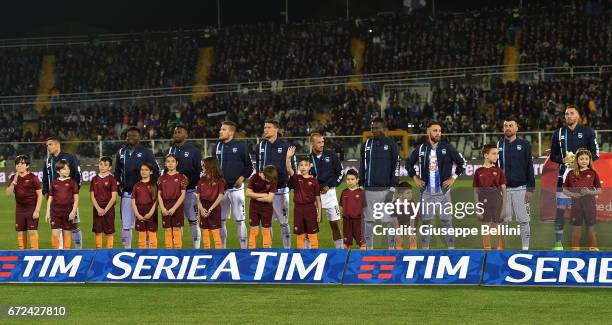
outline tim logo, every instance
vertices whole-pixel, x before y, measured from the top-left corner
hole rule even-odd
[[[16,265],[13,263],[9,263],[18,261],[19,256],[0,256],[0,278],[6,278],[11,277],[11,275],[12,271],[8,271],[14,269]]]
[[[363,256],[362,259],[362,263],[360,266],[360,271],[361,271],[358,275],[358,279],[391,279],[393,274],[392,273],[395,267],[394,263],[396,262],[397,256]]]

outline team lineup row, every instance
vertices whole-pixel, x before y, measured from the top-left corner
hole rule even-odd
[[[188,131],[183,125],[175,128],[173,145],[168,151],[162,176],[152,152],[140,143],[140,129],[133,127],[126,131],[126,144],[116,153],[115,170],[111,175],[112,158],[103,156],[99,163],[99,174],[93,179],[90,187],[97,247],[102,247],[102,235],[106,234],[107,248],[113,245],[115,202],[120,201],[123,248],[131,248],[132,228],[137,230],[139,248],[157,248],[157,213],[161,212],[167,248],[182,247],[182,232],[185,216],[190,225],[194,247],[211,248],[211,238],[215,248],[225,248],[227,235],[225,224],[230,217],[236,221],[240,248],[254,248],[261,230],[264,247],[271,247],[272,221],[276,218],[280,224],[283,247],[291,248],[291,234],[288,217],[290,187],[294,189],[294,228],[298,248],[318,248],[318,227],[324,210],[328,218],[335,248],[351,247],[353,238],[360,248],[374,249],[374,204],[396,200],[413,200],[410,184],[399,180],[400,157],[397,144],[385,135],[384,119],[374,119],[371,126],[372,136],[362,144],[359,171],[351,170],[344,175],[342,165],[335,152],[326,150],[323,136],[315,132],[310,139],[310,155],[296,159],[294,148],[278,136],[279,124],[271,119],[264,124],[264,140],[257,145],[254,164],[244,143],[234,140],[236,125],[229,121],[223,122],[219,132],[219,142],[212,147],[211,156],[202,162],[202,153],[193,145],[186,142]],[[48,155],[41,185],[36,176],[28,172],[29,160],[28,156],[17,156],[15,172],[6,191],[16,197],[16,226],[19,248],[25,248],[29,234],[31,248],[37,248],[38,238],[37,227],[43,196],[47,196],[46,221],[51,223],[53,248],[81,248],[81,234],[78,224],[78,192],[80,184],[80,168],[77,158],[63,151],[57,137],[47,140]],[[509,117],[504,120],[504,137],[497,143],[483,147],[484,165],[474,175],[475,200],[488,203],[479,217],[485,223],[501,226],[515,215],[521,226],[522,249],[528,249],[530,233],[528,207],[535,186],[530,145],[527,141],[517,138],[518,124],[515,118]],[[571,105],[565,111],[566,125],[553,133],[550,159],[560,165],[555,226],[556,242],[555,249],[561,249],[565,208],[572,207],[573,247],[580,247],[580,227],[586,222],[589,232],[589,247],[596,248],[594,228],[594,198],[600,185],[598,179],[585,171],[593,171],[591,162],[599,157],[594,130],[578,124],[579,111]],[[415,148],[406,161],[406,169],[421,193],[421,202],[450,203],[450,190],[455,180],[463,171],[465,160],[451,144],[441,141],[442,123],[433,122],[428,126],[426,140]],[[416,223],[414,216],[387,215],[380,220],[389,226]],[[452,228],[452,215],[439,212],[439,218],[444,228]],[[250,232],[248,239],[245,221],[245,195],[250,198],[249,220]],[[402,248],[400,237],[388,235],[388,248]],[[431,224],[434,213],[425,213],[418,216],[423,225]],[[335,189],[345,177],[348,185],[338,199]],[[421,236],[421,248],[429,249],[430,236]],[[454,236],[445,236],[448,249],[454,248]],[[484,249],[491,249],[491,238],[483,238]],[[506,246],[502,235],[496,244],[499,250]],[[416,238],[410,237],[410,248],[417,248]],[[341,234],[339,221],[344,218]],[[579,180],[590,179],[591,185]],[[571,169],[574,176],[566,177]],[[248,180],[246,191],[243,183]],[[579,158],[587,154],[589,159]]]

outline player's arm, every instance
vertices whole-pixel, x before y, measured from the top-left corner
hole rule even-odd
[[[162,191],[160,189],[157,193],[157,200],[155,201],[159,202],[159,206],[162,214],[163,215],[165,216],[169,214],[169,212],[166,208],[163,201],[162,195]]]
[[[207,211],[203,206],[200,199],[199,194],[198,194],[196,199],[197,203],[198,210],[201,216],[205,217],[206,215],[207,217]],[[200,193],[199,188],[197,190],[197,193]],[[197,186],[199,187],[199,185]]]
[[[287,172],[290,177],[294,175],[295,173],[293,168],[291,159],[295,154],[295,150],[297,149],[293,146],[291,146],[287,149],[286,160],[285,158]]]
[[[405,163],[405,167],[408,173],[408,176],[414,180],[416,186],[420,188],[424,188],[425,184],[416,174],[416,171],[414,167],[418,160],[418,149],[414,149],[409,156]]]
[[[17,181],[17,174],[10,178],[9,185],[8,185],[5,191],[6,196],[9,197],[14,193],[14,189],[16,185]]]
[[[105,208],[104,207],[105,213],[109,211],[113,208],[117,198],[118,194],[118,192],[116,191],[112,191],[111,194],[111,198],[109,202]]]
[[[392,186],[396,186],[399,184],[400,176],[400,162],[401,162],[399,153],[399,149],[397,145],[394,141],[391,141],[391,160],[396,162],[395,163],[391,171],[392,175],[391,173]]]
[[[121,177],[123,176],[122,171],[123,167],[121,161],[119,152],[117,152],[116,156],[115,167],[114,176],[117,177],[119,189],[118,190],[119,193],[122,193],[125,180]]]
[[[246,191],[245,195],[250,198],[253,199],[257,199],[255,200],[266,197],[268,195],[265,193],[258,193],[254,192],[251,188],[247,188]]]
[[[238,179],[235,184],[235,188],[240,188],[245,179],[247,179],[252,175],[253,171],[253,164],[251,158],[245,145],[242,145],[241,148],[242,152],[243,170],[240,177]]]
[[[181,192],[181,194],[179,198],[172,208],[169,211],[170,214],[174,214],[178,208],[182,205],[185,199],[186,195],[186,189],[182,189]]]
[[[365,185],[366,166],[365,165],[365,143],[362,143],[360,149],[360,156],[359,175],[359,185],[361,186]]]
[[[92,204],[100,216],[101,215],[103,214],[103,210],[99,205],[96,199],[93,191],[90,192],[90,197]]]
[[[143,220],[143,216],[139,213],[136,203],[136,199],[133,197],[132,196],[131,203],[132,207],[135,217],[139,220]]]
[[[561,149],[559,143],[559,130],[554,130],[551,143],[550,154],[550,159],[554,162],[559,164],[563,164],[563,158],[561,153]]]
[[[70,176],[76,183],[78,188],[80,189],[81,183],[81,171],[80,164],[77,157],[73,155],[69,162],[71,171],[71,175]]]
[[[53,195],[50,193],[47,200],[47,204],[45,218],[46,222],[49,223],[50,221],[50,208],[52,204],[53,200]]]
[[[256,198],[257,201],[262,202],[268,203],[272,203],[274,198],[275,193],[261,193],[263,196],[264,197]]]
[[[343,167],[342,163],[338,157],[337,154],[333,154],[332,157],[332,166],[334,170],[334,172],[335,178],[331,180],[329,184],[324,184],[330,187],[338,187],[342,181],[343,179]]]
[[[73,194],[73,206],[71,211],[69,215],[69,220],[74,220],[74,219],[76,216],[78,210],[78,206],[79,194],[77,193],[75,194]]]
[[[33,217],[34,219],[38,219],[39,217],[40,210],[42,206],[42,197],[43,199],[42,188],[41,190],[40,188],[36,190],[36,194],[37,196],[35,209],[33,213]]]
[[[506,200],[507,202],[506,193],[506,185],[504,184],[503,183],[500,187],[500,189],[502,197],[502,207],[500,213],[500,218],[504,219],[506,216]]]
[[[527,162],[527,191],[531,193],[533,193],[533,192],[535,188],[535,177],[534,170],[533,165],[534,167],[533,160],[532,149],[531,145],[527,142],[527,149],[525,153],[526,154]]]
[[[146,219],[150,219],[153,215],[155,212],[157,208],[157,203],[160,201],[156,200],[155,200],[152,205],[151,209],[150,210],[144,217]]]
[[[591,131],[591,136],[588,143],[587,148],[591,153],[592,157],[592,161],[596,161],[599,157],[599,146],[597,142],[596,133],[595,129]]]
[[[49,178],[47,165],[47,161],[45,161],[43,170],[42,185],[42,190],[44,195],[47,195],[49,192]]]
[[[224,194],[223,192],[220,192],[216,199],[208,210],[207,214],[208,214],[220,205],[221,201],[223,200]]]
[[[322,205],[320,196],[316,196],[316,200],[315,202],[317,210],[317,222],[320,223],[322,219]]]

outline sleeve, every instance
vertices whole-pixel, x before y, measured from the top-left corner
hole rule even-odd
[[[71,175],[70,176],[76,183],[76,184],[80,189],[81,181],[81,170],[79,161],[77,157],[71,155],[69,161],[71,171]]]
[[[339,186],[342,181],[343,177],[343,166],[340,160],[337,155],[337,154],[333,153],[332,156],[332,161],[333,165],[332,165],[334,172],[334,179],[327,185],[330,187],[335,187]],[[324,185],[326,184],[321,184]]]
[[[49,179],[47,163],[48,158],[47,158],[44,163],[43,166],[43,172],[42,183],[43,195],[47,194],[50,192],[49,185]]]
[[[255,157],[256,161],[255,170],[256,172],[260,172],[263,168],[260,168],[261,152],[260,147],[261,149],[262,143],[263,142],[261,142],[256,145],[256,150]]]
[[[366,173],[365,166],[365,142],[361,144],[360,151],[360,156],[359,175],[359,185],[361,186],[365,185],[365,177]]]
[[[593,182],[594,182],[593,186],[596,188],[601,188],[601,182],[599,176],[597,172],[594,172],[594,178]]]
[[[467,162],[466,161],[462,154],[458,152],[456,148],[449,146],[450,150],[451,156],[452,161],[456,164],[455,173],[456,176],[460,176],[464,171],[466,167]]]
[[[14,174],[10,176],[8,183],[10,186],[10,183],[12,183],[16,176],[16,174]]]
[[[298,177],[296,172],[293,172],[295,173],[291,176],[289,178],[290,183],[292,184],[295,189],[297,183],[298,183],[297,177]]]
[[[500,185],[506,185],[507,183],[506,176],[504,172],[500,169]]]
[[[223,194],[224,192],[225,186],[225,182],[222,180],[217,183],[217,190],[218,192],[216,193]]]
[[[253,190],[253,186],[252,184],[254,181],[255,176],[253,177],[251,177],[248,182],[247,187],[248,188],[252,190]]]
[[[79,194],[79,187],[77,183],[73,180],[71,183],[73,194]]]
[[[113,177],[111,180],[111,192],[118,192],[118,181]]]
[[[139,199],[138,196],[138,192],[136,191],[137,185],[138,184],[134,184],[134,185],[131,192],[132,194],[131,198],[134,199],[138,204]]]
[[[116,175],[118,182],[120,186],[123,186],[124,180],[122,179],[123,171],[123,166],[121,162],[120,153],[121,149],[116,153],[115,170],[114,175]]]
[[[247,145],[242,144],[242,148],[243,154],[242,153],[243,161],[243,170],[241,174],[244,178],[245,179],[247,179],[252,175],[253,171],[253,165],[251,157],[246,146]]]
[[[189,181],[187,177],[185,175],[181,174],[181,179],[180,184],[181,190],[186,190],[189,183]]]
[[[527,191],[532,192],[534,191],[535,187],[535,181],[534,168],[532,150],[530,143],[526,142],[526,146],[527,150],[525,151],[527,163]]]
[[[89,190],[89,192],[93,192],[94,191],[94,187],[93,185],[96,178],[97,177],[99,176],[94,176],[91,180]],[[111,186],[112,188],[112,183]]]
[[[400,162],[401,162],[399,154],[399,148],[397,144],[393,141],[391,139],[391,160],[396,162],[395,163],[391,171],[392,175],[391,176],[392,184],[390,185],[395,186],[399,185],[400,175]]]
[[[480,168],[479,168],[474,172],[473,177],[473,182],[472,186],[475,188],[476,188],[480,187],[478,173]]]
[[[314,196],[320,196],[320,186],[319,182],[318,182],[315,177],[314,181],[315,189],[314,187],[315,193],[316,195]]]
[[[36,191],[37,190],[41,190],[42,186],[41,188],[41,183],[37,176],[36,176],[32,178],[33,180],[34,185],[33,183],[33,185]]]
[[[595,161],[600,158],[599,157],[599,146],[597,142],[596,133],[597,132],[592,129],[591,130],[591,136],[588,143],[588,150],[591,152],[592,156],[592,160]]]
[[[573,186],[573,180],[572,182],[573,177],[572,175],[568,175],[574,173],[570,171],[566,178],[565,179],[563,183],[563,187],[566,188],[571,191]]]
[[[268,192],[271,193],[276,193],[278,184],[275,180],[275,182],[271,182],[271,184],[270,188]]]
[[[414,167],[418,160],[418,149],[415,148],[411,153],[406,161],[405,166],[406,169],[410,178],[416,176],[416,171]]]
[[[563,164],[563,159],[560,146],[559,145],[559,135],[560,129],[558,129],[553,131],[553,134],[551,144],[550,159],[554,162],[559,164]]]

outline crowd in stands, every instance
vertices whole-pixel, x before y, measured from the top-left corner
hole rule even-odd
[[[16,96],[36,93],[37,89],[43,50],[39,49],[4,48],[0,50],[0,96]]]

